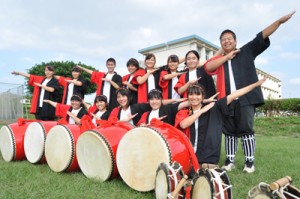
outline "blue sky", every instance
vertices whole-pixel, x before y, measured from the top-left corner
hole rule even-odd
[[[300,98],[300,29],[299,25],[300,19],[300,1],[288,0],[284,1],[274,0],[256,1],[236,1],[232,0],[226,1],[217,0],[213,1],[195,0],[188,1],[178,0],[167,1],[155,0],[150,1],[136,0],[114,0],[106,1],[88,0],[84,1],[70,0],[58,1],[34,0],[20,1],[0,0],[0,82],[19,84],[24,84],[24,77],[10,75],[12,70],[24,71],[41,62],[56,61],[68,61],[81,62],[94,67],[102,71],[106,71],[105,64],[106,58],[115,57],[117,61],[117,72],[124,76],[127,72],[126,63],[129,58],[134,57],[140,60],[144,58],[137,50],[168,41],[195,34],[219,46],[218,37],[222,30],[230,28],[237,33],[238,48],[253,38],[256,34],[277,19],[293,10],[297,11],[291,20],[281,26],[271,37],[271,47],[256,59],[256,66],[262,70],[282,80],[283,98]]]

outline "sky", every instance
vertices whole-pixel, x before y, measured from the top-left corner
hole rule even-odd
[[[100,71],[106,71],[105,62],[109,57],[114,57],[117,62],[116,71],[121,75],[127,74],[126,62],[133,57],[139,60],[144,58],[137,50],[195,34],[220,47],[219,36],[224,29],[231,29],[236,33],[238,48],[254,38],[254,36],[280,17],[296,10],[295,15],[286,23],[281,25],[277,31],[270,36],[271,46],[255,60],[256,67],[282,80],[282,98],[300,98],[300,0],[262,0],[243,1],[229,0],[225,1],[191,0],[187,1],[181,0],[166,1],[162,0],[87,0],[83,1],[73,0],[53,0],[49,1],[43,0],[0,0],[0,88],[2,83],[25,84],[24,77],[10,75],[13,70],[25,72],[34,65],[51,61],[71,61],[92,66]]]

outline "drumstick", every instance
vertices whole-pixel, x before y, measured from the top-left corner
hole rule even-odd
[[[178,184],[174,190],[171,194],[171,198],[175,198],[178,194],[180,190],[184,185],[188,178],[187,174],[186,176],[185,174]]]
[[[277,180],[277,181],[274,182],[270,184],[270,189],[273,191],[279,189],[281,187],[282,187],[287,184],[291,182],[292,180],[293,179],[289,176],[286,176],[282,178]]]

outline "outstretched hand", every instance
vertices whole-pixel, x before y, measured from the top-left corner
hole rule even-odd
[[[278,20],[280,23],[280,24],[284,23],[290,19],[296,12],[295,9],[294,11],[282,17]]]
[[[215,104],[215,102],[212,102],[206,105],[202,108],[201,109],[201,114],[202,114],[206,112],[212,108]]]

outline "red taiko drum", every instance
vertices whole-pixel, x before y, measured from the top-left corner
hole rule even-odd
[[[120,141],[123,136],[130,130],[134,128],[134,126],[128,123],[124,122],[119,122],[109,123],[109,121],[106,125],[98,127],[92,130],[85,131],[84,133],[80,135],[77,142],[76,151],[79,167],[86,177],[102,181],[106,181],[115,177],[118,175],[118,172],[116,164],[116,152]]]
[[[68,124],[64,125],[57,125],[50,129],[46,139],[45,146],[45,155],[47,163],[51,170],[57,172],[61,172],[65,171],[70,172],[79,170],[79,168],[76,156],[76,144],[77,140],[80,135],[80,126],[73,124]]]
[[[138,191],[149,191],[155,189],[155,180],[157,167],[162,163],[170,165],[175,161],[181,165],[184,173],[189,173],[192,166],[192,162],[191,157],[186,145],[188,138],[180,131],[171,125],[165,123],[157,125],[155,123],[150,126],[137,127],[131,130],[121,139],[117,153],[117,164],[120,175],[127,185]]]
[[[36,121],[38,122],[33,122],[28,125],[25,135],[24,140],[24,149],[27,160],[32,163],[40,163],[45,162],[45,154],[44,156],[45,150],[45,145],[46,137],[49,131],[53,126],[57,125],[57,121]]]
[[[24,136],[27,128],[30,123],[31,122],[25,122],[20,124],[18,123],[14,123],[7,125],[2,126],[0,130],[0,148],[3,159],[7,162],[13,161],[16,160],[22,160],[26,159],[24,151]]]

